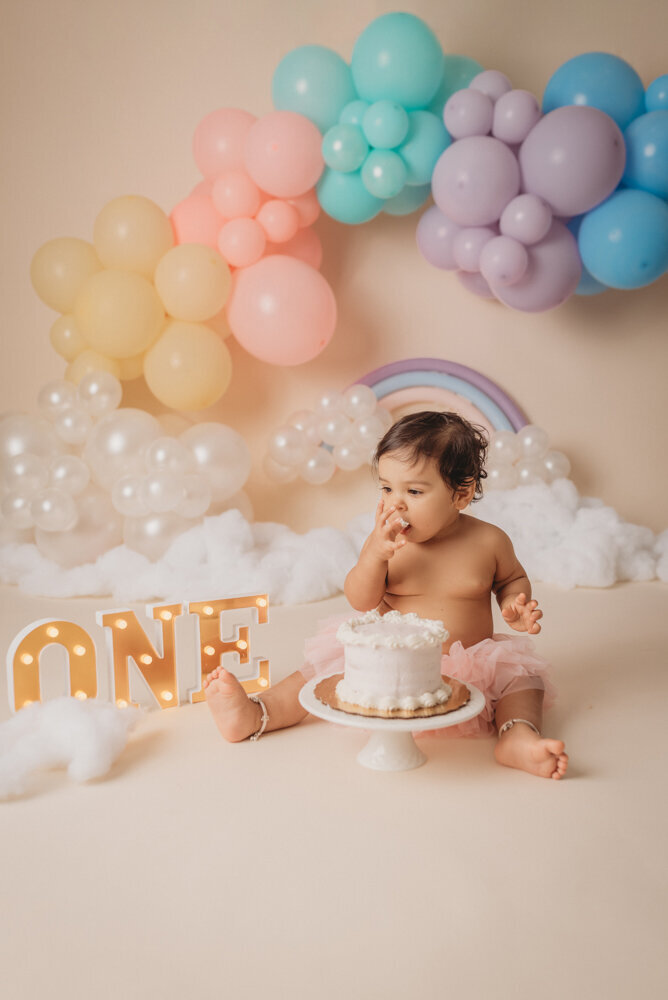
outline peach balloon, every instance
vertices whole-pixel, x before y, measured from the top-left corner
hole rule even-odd
[[[103,355],[114,358],[131,357],[147,348],[157,337],[164,324],[164,310],[153,285],[144,277],[134,272],[108,269],[100,271],[87,280],[76,299],[74,313],[78,325],[89,346]]]
[[[52,240],[41,246],[32,259],[30,273],[32,284],[37,294],[45,304],[62,313],[72,312],[75,300],[81,288],[88,278],[101,270],[102,265],[91,243],[77,238],[64,237]]]
[[[262,227],[268,240],[277,243],[283,243],[291,239],[297,232],[299,228],[299,214],[296,208],[287,202],[277,199],[272,199],[263,204],[256,216],[257,221]]]
[[[87,344],[80,330],[73,314],[67,313],[55,321],[50,330],[50,341],[55,351],[68,362],[73,360],[87,348]]]
[[[323,253],[321,240],[315,231],[310,228],[299,229],[292,239],[284,243],[268,243],[266,249],[267,256],[275,254],[285,255],[299,259],[317,270],[321,267]]]
[[[246,137],[244,155],[245,167],[254,181],[264,191],[278,198],[293,198],[303,194],[315,185],[321,175],[324,165],[321,149],[322,137],[317,127],[308,119],[292,111],[273,111],[257,120],[249,130]]]
[[[263,255],[266,245],[266,237],[265,232],[259,221],[249,218],[238,218],[231,220],[224,225],[220,231],[218,241],[218,248],[228,264],[234,267],[246,267],[258,261]]]
[[[193,140],[193,154],[197,166],[205,177],[213,176],[223,170],[243,168],[243,156],[244,142],[251,127],[257,119],[254,115],[241,109],[229,108],[221,108],[209,114],[197,125]]]
[[[313,359],[325,348],[333,334],[336,323],[336,303],[333,291],[320,273],[300,260],[282,255],[273,255],[237,272],[228,309],[228,319],[233,333],[242,346],[252,355],[264,361],[278,365],[297,365]]]
[[[216,209],[210,196],[193,193],[174,207],[170,217],[177,244],[190,243],[199,243],[215,249],[217,243],[218,233],[224,221]]]
[[[216,209],[224,219],[230,219],[254,216],[261,204],[261,195],[257,186],[244,170],[225,171],[218,175],[214,182],[211,196]]]
[[[231,357],[227,347],[212,329],[203,324],[174,320],[168,324],[163,334],[147,353],[144,362],[144,375],[151,392],[165,405],[175,409],[188,410],[198,410],[212,405],[223,395],[229,384],[231,376]]]
[[[174,318],[199,323],[217,314],[225,304],[229,296],[231,277],[228,265],[214,249],[200,244],[183,244],[173,248],[165,254],[158,264],[155,274],[155,286],[168,314]]]
[[[299,215],[299,223],[300,227],[311,226],[319,217],[321,209],[315,189],[311,189],[303,194],[294,198],[288,199],[288,203],[292,205],[296,208]]]
[[[136,272],[152,279],[158,261],[174,244],[174,236],[168,217],[154,201],[142,196],[129,195],[119,197],[109,202],[98,215],[94,223],[93,238],[95,249],[100,260],[106,267]]]
[[[121,373],[120,361],[105,356],[94,350],[87,349],[77,356],[67,367],[65,371],[65,378],[77,385],[88,373],[99,371],[105,371],[119,378]]]
[[[144,358],[144,354],[142,353],[129,358],[119,359],[118,363],[120,372],[117,377],[124,381],[131,381],[140,377],[143,375]]]

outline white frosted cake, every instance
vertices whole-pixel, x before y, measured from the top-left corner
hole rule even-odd
[[[337,638],[344,646],[344,676],[336,685],[336,696],[340,702],[385,713],[418,711],[446,705],[453,689],[441,677],[441,646],[449,636],[442,622],[421,618],[414,613],[404,614],[394,610],[382,616],[375,610],[344,622],[337,631]]]

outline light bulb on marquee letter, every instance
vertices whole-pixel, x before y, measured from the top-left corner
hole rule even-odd
[[[41,652],[49,645],[60,645],[67,651],[69,663],[69,680],[70,694],[82,699],[97,697],[96,653],[94,641],[85,629],[71,621],[47,619],[33,623],[17,635],[9,648],[7,657],[8,673],[8,691],[10,707],[14,712],[31,703],[41,701],[39,666]]]
[[[250,608],[256,612],[258,624],[265,624],[268,619],[268,598],[266,594],[229,598],[213,601],[192,602],[188,606],[189,613],[198,615],[200,636],[199,640],[201,671],[202,679],[221,663],[221,658],[224,653],[238,653],[240,664],[248,664],[251,659],[249,630],[247,626],[236,625],[236,637],[225,641],[221,636],[221,612],[243,608]],[[240,681],[247,694],[260,692],[270,687],[269,674],[269,660],[257,658],[253,661],[257,666],[257,677]],[[191,702],[196,703],[206,700],[204,691],[200,689],[191,693]]]
[[[130,700],[129,660],[132,659],[151,690],[161,708],[178,706],[178,688],[175,655],[174,623],[176,618],[182,614],[182,604],[148,606],[147,610],[161,625],[160,645],[161,651],[156,648],[140,624],[135,613],[127,610],[98,612],[96,616],[98,623],[108,630],[107,634],[109,653],[113,663],[114,685],[114,696],[117,704],[137,705]]]

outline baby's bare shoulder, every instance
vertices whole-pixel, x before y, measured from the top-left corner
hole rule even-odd
[[[471,515],[462,514],[462,518],[466,521],[466,528],[473,538],[481,542],[494,547],[502,549],[512,544],[508,535],[501,529],[495,525]]]

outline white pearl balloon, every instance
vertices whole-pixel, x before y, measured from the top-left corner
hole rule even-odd
[[[169,472],[153,472],[145,477],[144,488],[146,497],[151,511],[158,513],[174,510],[180,501],[184,499],[184,492],[180,478]]]
[[[320,485],[330,480],[336,469],[336,465],[331,453],[324,448],[320,447],[315,447],[309,453],[299,469],[301,477],[308,483],[312,485]]]
[[[141,553],[151,560],[156,561],[166,552],[173,540],[185,531],[194,526],[195,522],[172,512],[152,513],[144,517],[129,517],[125,519],[123,530],[123,541],[130,548]]]
[[[131,408],[122,408],[104,416],[93,426],[85,445],[82,456],[89,466],[93,480],[109,491],[116,480],[125,475],[142,475],[145,470],[144,457],[146,448],[161,432],[160,425],[154,417],[142,410]]]
[[[78,511],[75,501],[71,495],[59,489],[51,487],[39,492],[31,502],[30,509],[36,527],[45,531],[58,532],[69,531],[76,525],[78,518]]]
[[[340,444],[347,440],[352,430],[352,423],[350,419],[341,412],[333,412],[321,420],[318,425],[321,440],[326,444],[331,445],[335,445]]]
[[[350,441],[354,446],[368,451],[374,448],[384,433],[384,429],[382,421],[375,414],[356,421],[353,425]]]
[[[108,371],[94,371],[84,375],[79,384],[77,392],[80,403],[87,412],[96,418],[113,411],[119,406],[122,398],[123,390],[120,380]]]
[[[8,414],[0,418],[0,461],[3,465],[6,459],[16,455],[28,452],[37,456],[49,458],[57,454],[62,454],[65,450],[64,445],[55,432],[51,424],[46,419],[25,414]]]
[[[211,486],[213,500],[225,500],[240,490],[249,476],[251,468],[251,455],[243,437],[229,426],[222,424],[205,422],[193,426],[182,433],[180,439],[194,456],[198,472],[206,476]]]
[[[301,430],[306,440],[309,444],[318,445],[321,439],[318,427],[321,415],[311,410],[301,410],[292,414],[288,419],[287,423],[291,426]]]
[[[146,468],[150,471],[170,472],[176,474],[194,473],[196,466],[195,458],[182,441],[170,436],[162,436],[157,438],[149,444],[146,450]]]
[[[350,443],[345,443],[334,446],[332,456],[337,466],[342,469],[348,471],[354,470],[365,464],[368,457],[366,451],[354,448]]]
[[[277,463],[284,466],[296,466],[303,462],[309,449],[304,433],[297,427],[286,425],[277,429],[270,438],[267,447],[268,454]]]
[[[516,468],[511,464],[502,464],[498,465],[486,465],[487,477],[484,481],[484,488],[492,490],[506,490],[514,488],[518,483],[518,476]]]
[[[342,410],[343,406],[343,395],[339,392],[334,390],[323,393],[320,397],[317,404],[317,410],[319,415],[327,415],[333,412]]]
[[[86,463],[76,455],[63,455],[53,460],[49,467],[48,473],[50,485],[63,490],[74,497],[83,491],[90,482],[90,471]]]
[[[145,477],[134,475],[122,477],[115,482],[111,491],[111,501],[115,510],[123,516],[143,516],[149,514],[151,510],[145,486]]]
[[[394,420],[390,412],[383,406],[379,404],[376,408],[373,415],[378,418],[383,426],[383,434],[387,432],[394,423]]]
[[[18,490],[12,490],[6,494],[2,501],[1,507],[1,511],[8,524],[13,528],[19,530],[30,528],[34,525],[34,521],[31,511],[32,492],[25,492]]]
[[[520,442],[518,437],[514,432],[507,430],[498,430],[493,433],[489,442],[488,453],[490,464],[511,464],[519,458],[520,454]]]
[[[73,529],[61,532],[45,531],[39,528],[35,529],[35,541],[41,554],[65,567],[71,567],[93,562],[104,553],[122,542],[122,522],[120,516],[114,509],[108,494],[98,487],[90,484],[77,499],[79,518]]]
[[[520,446],[520,453],[525,458],[541,458],[547,453],[549,442],[549,437],[546,431],[535,425],[530,424],[521,428],[517,434]]]
[[[3,484],[6,489],[15,490],[26,493],[34,493],[46,487],[49,475],[47,461],[39,456],[28,453],[24,453],[9,458],[4,465],[3,476]]]
[[[205,476],[198,474],[190,474],[182,477],[180,481],[182,496],[174,509],[177,514],[187,518],[199,518],[208,512],[211,502],[211,487]]]
[[[38,394],[37,400],[39,408],[47,419],[53,420],[56,415],[76,403],[77,389],[73,383],[65,380],[55,380],[44,385]]]
[[[377,399],[375,394],[371,388],[363,384],[357,384],[347,388],[343,394],[342,410],[345,414],[354,420],[363,418],[374,414],[377,404]]]
[[[80,445],[85,442],[92,427],[92,417],[81,407],[73,406],[57,414],[54,419],[54,429],[63,442],[74,445]]]
[[[519,485],[534,485],[540,482],[545,482],[547,478],[547,473],[543,464],[539,459],[527,458],[519,461],[515,466]]]
[[[552,450],[547,452],[543,459],[543,465],[547,473],[547,481],[552,482],[559,478],[567,478],[571,470],[571,465],[569,460],[565,454],[555,450]]]
[[[297,466],[285,466],[275,461],[270,455],[266,455],[263,460],[262,467],[265,474],[272,482],[283,484],[291,482],[297,478],[299,473]]]

